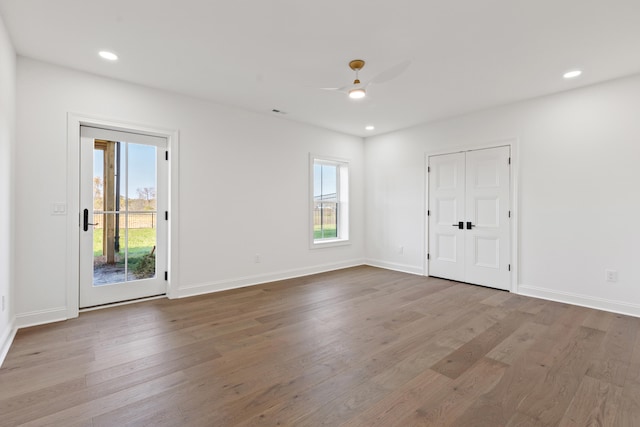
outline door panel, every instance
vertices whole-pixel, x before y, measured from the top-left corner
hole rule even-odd
[[[500,266],[499,258],[500,248],[500,244],[499,240],[491,237],[474,236],[474,242],[475,249],[473,252],[474,258],[473,265],[480,267],[498,269]]]
[[[510,150],[508,146],[466,152],[466,192],[467,218],[473,225],[471,230],[466,229],[465,259],[466,259],[465,282],[505,289],[510,289],[510,279],[509,262],[510,254],[509,199],[510,195],[509,172],[509,162]]]
[[[429,275],[503,289],[510,289],[510,273],[509,269],[510,249],[509,199],[510,195],[509,146],[480,150],[429,157],[430,174],[429,178]],[[453,226],[464,221],[464,229]]]
[[[430,205],[429,225],[430,233],[429,245],[431,254],[429,265],[430,275],[458,280],[464,280],[464,267],[463,263],[464,253],[464,231],[453,225],[464,220],[464,167],[465,158],[463,152],[431,157],[429,163],[431,173],[429,183]]]
[[[162,152],[166,149],[166,139],[144,135],[86,127],[81,126],[81,156],[80,291],[80,308],[87,307],[166,293],[166,282],[164,277],[167,261],[167,222],[164,217],[164,212],[167,208],[167,163]]]
[[[475,223],[476,227],[499,227],[500,220],[499,216],[500,208],[500,201],[496,198],[476,198],[475,203],[474,210],[476,222]]]

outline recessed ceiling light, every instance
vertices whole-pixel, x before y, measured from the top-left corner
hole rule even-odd
[[[107,51],[100,51],[99,54],[102,58],[112,61],[114,61],[118,59],[118,56],[115,54],[111,52]]]
[[[577,77],[581,75],[583,71],[579,70],[572,70],[565,73],[564,72],[563,78],[568,79],[572,79]]]
[[[364,128],[369,131],[370,131],[375,129],[376,128],[372,125],[369,125]]]

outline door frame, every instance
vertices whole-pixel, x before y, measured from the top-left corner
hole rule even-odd
[[[179,183],[179,130],[144,125],[125,121],[68,112],[67,117],[67,236],[66,244],[67,260],[67,318],[73,318],[79,316],[80,256],[80,249],[79,245],[80,231],[80,126],[87,126],[127,132],[145,134],[167,138],[167,151],[169,156],[168,175],[168,201],[169,217],[167,235],[168,239],[167,256],[167,264],[169,272],[167,283],[167,298],[174,298],[178,297],[177,286],[179,279],[179,264],[178,259],[179,235],[178,231],[179,217],[178,193]]]
[[[425,153],[424,164],[424,191],[423,210],[424,214],[423,221],[424,226],[423,245],[423,266],[424,276],[429,276],[429,264],[427,258],[429,251],[429,219],[428,215],[429,205],[429,176],[428,169],[430,156],[441,155],[506,146],[510,146],[511,157],[510,180],[510,209],[512,214],[510,224],[510,256],[511,264],[510,287],[509,292],[515,293],[519,293],[519,248],[518,244],[519,238],[518,186],[519,164],[519,138],[508,138],[510,139],[498,140],[482,143],[449,147],[438,150],[429,151]]]

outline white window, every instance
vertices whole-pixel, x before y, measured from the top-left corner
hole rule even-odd
[[[310,160],[311,178],[311,236],[312,247],[322,247],[348,243],[349,236],[348,211],[348,163],[343,160],[312,156]]]

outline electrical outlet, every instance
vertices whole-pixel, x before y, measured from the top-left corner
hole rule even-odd
[[[616,270],[605,270],[606,281],[609,282],[617,282],[618,280],[618,271]]]
[[[256,254],[254,258],[254,262],[256,263],[260,263],[261,261],[261,256],[260,254]]]

